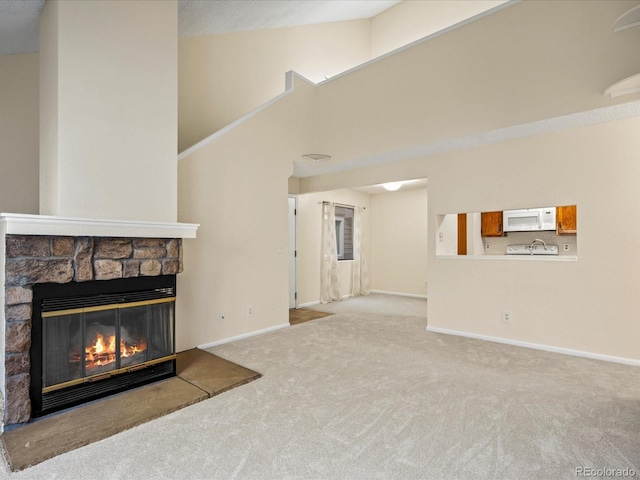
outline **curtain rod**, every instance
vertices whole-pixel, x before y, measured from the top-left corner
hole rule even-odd
[[[334,202],[334,206],[337,206],[351,208],[361,208],[365,210],[366,210],[366,207],[357,207],[353,205],[351,205],[339,203]],[[323,201],[321,202],[317,202],[320,204],[328,204],[332,202],[327,201]]]

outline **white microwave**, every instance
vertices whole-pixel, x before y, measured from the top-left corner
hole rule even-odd
[[[503,232],[530,231],[535,231],[556,230],[556,207],[545,207],[543,208],[538,208],[514,210],[507,210],[503,211]]]

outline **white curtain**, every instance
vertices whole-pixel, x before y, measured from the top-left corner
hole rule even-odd
[[[364,245],[364,234],[362,226],[362,220],[364,207],[354,207],[354,214],[353,239],[352,286],[351,296],[369,295],[369,282],[368,265],[366,259]]]
[[[321,268],[320,299],[321,303],[328,303],[342,298],[339,291],[338,268],[338,258],[336,238],[335,217],[335,210],[333,202],[325,202],[322,207]]]

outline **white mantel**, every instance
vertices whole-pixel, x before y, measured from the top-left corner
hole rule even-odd
[[[0,213],[0,232],[6,234],[35,235],[78,236],[111,237],[177,238],[195,238],[199,224],[150,222],[62,217],[56,216]]]

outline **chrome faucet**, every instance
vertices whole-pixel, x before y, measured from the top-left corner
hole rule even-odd
[[[534,239],[529,246],[530,253],[532,256],[534,245],[537,243],[541,243],[543,246],[545,251],[546,249],[547,251],[547,246],[545,242],[543,240],[539,239]]]

